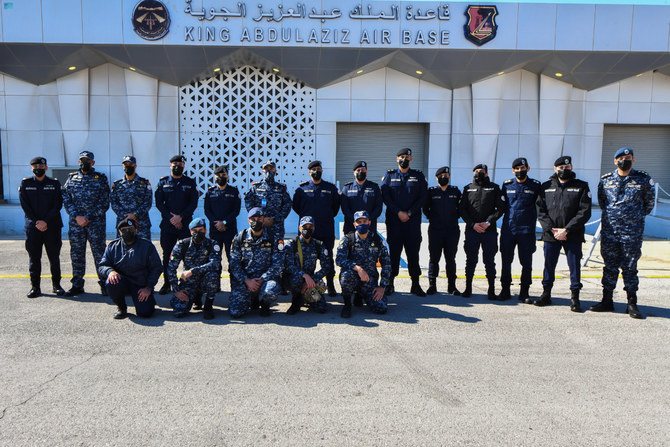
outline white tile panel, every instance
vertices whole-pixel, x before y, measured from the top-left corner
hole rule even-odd
[[[493,99],[497,100],[501,98],[504,85],[504,76],[495,76],[488,79],[472,84],[472,98],[476,100],[481,99]]]
[[[430,178],[433,177],[434,170],[438,168],[449,164],[451,139],[450,135],[431,134],[429,137],[428,158],[428,165],[433,168],[427,173],[426,177]]]
[[[539,130],[539,106],[537,101],[520,101],[519,104],[519,134],[537,134]]]
[[[521,81],[520,100],[539,100],[539,89],[540,77],[536,74],[525,70],[521,70]]]
[[[96,168],[98,170],[108,169],[106,167],[110,165],[116,166],[121,164],[121,154],[118,153],[110,148],[110,132],[106,130],[99,131],[91,131],[87,133],[86,146],[79,150],[89,150],[93,152],[95,156]]]
[[[512,162],[519,156],[519,135],[500,135],[497,144],[497,152],[495,162],[495,166],[497,170],[496,182],[501,183],[505,178],[510,178],[512,174],[511,171]]]
[[[165,166],[166,171],[169,164],[169,158],[173,155],[179,153],[179,132],[155,132],[155,144],[151,152],[144,148],[133,147],[136,154],[142,154],[142,158],[146,164],[150,163],[155,166]]]
[[[109,130],[110,124],[110,100],[109,96],[89,96],[90,108],[90,118],[89,120],[90,130]]]
[[[568,100],[570,99],[573,87],[569,84],[541,74],[540,81],[540,97],[542,101],[547,100]]]
[[[453,100],[452,125],[453,133],[471,133],[473,128],[472,115],[472,104],[471,100]]]
[[[160,156],[161,152],[165,153],[166,163],[169,163],[169,158],[178,152],[178,151],[167,152],[164,147],[157,146],[157,132],[133,131],[130,133],[131,141],[131,145],[133,149],[133,154],[138,160],[145,160],[154,159]]]
[[[178,97],[178,87],[164,82],[159,81],[158,88],[158,96],[165,97]]]
[[[88,43],[115,44],[123,42],[123,2],[117,1],[81,0],[81,4],[84,41]],[[104,20],[99,19],[104,16]],[[170,32],[174,32],[173,28]]]
[[[124,131],[109,131],[109,148],[116,154],[122,155],[129,154],[134,154],[130,136],[130,132]],[[148,164],[146,159],[141,159],[136,155],[138,166],[144,166]],[[168,156],[166,153],[166,160],[176,153],[172,153]],[[164,163],[169,166],[169,160]]]
[[[6,96],[7,129],[16,130],[41,130],[41,120],[36,118],[40,116],[40,100],[38,96]]]
[[[635,5],[633,15],[632,41],[631,46],[631,51],[659,51],[664,52],[668,50],[668,19],[670,15],[670,8],[667,6],[651,5]]]
[[[158,80],[130,70],[125,70],[123,71],[125,79],[126,91],[129,96],[150,96],[155,97],[158,93]]]
[[[442,87],[420,79],[419,86],[419,99],[422,100],[449,101],[451,101],[452,97],[452,91],[448,89]]]
[[[3,162],[11,166],[28,166],[30,159],[42,153],[42,137],[41,132],[36,130],[32,131],[7,130],[7,158],[3,158]]]
[[[596,6],[594,30],[595,28],[593,51],[628,51],[631,47],[631,32],[633,16],[633,5],[611,5],[604,4]],[[605,30],[616,30],[616,32],[605,32]]]
[[[83,69],[72,74],[61,77],[56,80],[56,83],[59,95],[89,95],[89,69]]]
[[[419,122],[440,122],[447,123],[451,121],[451,101],[435,101],[421,100],[419,103]]]
[[[56,1],[42,1],[42,15],[43,39],[45,43],[82,43],[82,7],[81,0],[60,0]],[[105,21],[98,19],[98,23]]]
[[[326,99],[351,99],[351,80],[346,80],[341,82],[325,87],[316,90],[316,96],[317,100]]]
[[[460,88],[456,89],[453,90],[453,100],[468,100],[472,99],[472,91],[470,86]]]
[[[563,142],[563,150],[564,154],[572,155],[573,159],[573,163],[577,166],[586,167],[591,165],[594,163],[600,163],[600,160],[591,156],[586,156],[584,149],[584,137],[580,135],[566,135]]]
[[[89,128],[89,97],[86,95],[81,95],[67,94],[65,95],[59,95],[58,99],[62,128],[63,130],[74,131],[87,131]]]
[[[79,153],[84,150],[91,150],[96,156],[96,163],[98,158],[96,151],[100,153],[100,157],[104,157],[108,157],[108,147],[102,148],[93,147],[88,145],[88,138],[89,132],[87,131],[75,130],[77,131],[63,131],[63,137],[65,157],[66,163],[73,166],[77,165],[79,157]],[[106,156],[103,153],[107,154]]]
[[[538,166],[552,166],[557,157],[561,155],[571,155],[569,154],[562,154],[563,142],[564,137],[561,135],[540,135],[538,139],[539,143],[539,155]]]
[[[473,135],[473,140],[472,155],[474,164],[483,163],[493,167],[496,156],[496,152],[498,140],[498,135]]]
[[[324,164],[328,166],[336,166],[336,135],[316,135],[315,158],[319,160]]]
[[[651,103],[645,103],[621,102],[619,105],[617,122],[620,124],[650,124]]]
[[[43,39],[42,28],[41,0],[15,0],[13,1],[3,1],[0,10],[2,17],[2,37],[5,42],[41,43]]]
[[[318,121],[316,124],[316,133],[319,134],[336,134],[336,123],[331,121]]]
[[[531,168],[536,167],[540,168],[539,145],[539,135],[519,135],[519,156],[522,156],[526,158]]]
[[[89,91],[90,95],[109,95],[109,75],[108,73],[110,64],[103,64],[99,66],[94,67],[89,70]]]
[[[525,50],[544,49],[554,49],[556,18],[556,4],[536,4],[520,3],[518,13],[517,49]]]
[[[501,100],[475,99],[472,101],[473,111],[473,134],[495,134],[499,133],[500,126]]]
[[[617,121],[618,103],[606,102],[593,102],[591,101],[586,103],[586,123],[616,123]]]
[[[418,100],[419,96],[419,81],[418,79],[392,69],[386,69],[386,98],[389,100]]]
[[[385,122],[418,122],[418,100],[395,100],[391,99],[386,101],[385,116]]]
[[[40,114],[32,118],[36,121],[41,121],[41,130],[51,130],[60,131],[62,127],[60,116],[59,100],[58,96],[52,95],[37,96],[40,103]]]
[[[652,97],[653,78],[651,73],[648,72],[640,76],[636,76],[620,81],[620,89],[619,102],[650,102]]]
[[[0,93],[0,129],[7,129],[6,116],[6,100],[4,95]]]
[[[453,134],[451,137],[451,168],[458,168],[471,169],[477,163],[473,163],[473,154],[472,150],[473,144],[473,136],[470,134]],[[471,178],[469,174],[467,178]]]
[[[351,115],[350,111],[351,105],[351,100],[342,100],[326,99],[318,100],[315,102],[317,103],[316,116],[318,121],[324,120],[327,121],[349,121]]]
[[[119,95],[124,96],[127,94],[126,87],[126,80],[124,72],[127,71],[122,68],[112,64],[108,64],[109,94],[112,95]]]
[[[500,134],[519,134],[520,116],[520,101],[504,100],[501,102],[500,123]]]
[[[381,100],[368,100],[370,99],[358,100],[351,100],[351,122],[384,122],[385,118],[385,101]]]
[[[584,135],[587,136],[598,137],[602,138],[604,130],[604,125],[601,123],[597,123],[593,124],[585,124],[584,127]]]
[[[42,149],[41,153],[46,159],[47,157],[48,166],[53,167],[61,167],[65,166],[64,150],[63,143],[63,136],[61,131],[41,131],[42,144],[41,145]]]
[[[429,123],[430,129],[430,134],[443,135],[450,135],[451,133],[451,123],[443,123],[431,122]],[[422,122],[424,121],[419,120]]]
[[[603,102],[607,101],[614,102],[618,101],[619,97],[619,91],[620,83],[616,82],[587,92],[586,95],[586,101],[594,101]]]
[[[558,4],[557,8],[555,40],[555,50],[580,51],[590,51],[593,46],[595,5],[563,4]]]
[[[38,86],[37,91],[33,94],[42,95],[58,95],[59,93],[56,80],[54,81],[49,83]]]
[[[670,103],[651,103],[651,109],[650,124],[670,124]]]
[[[585,136],[583,139],[583,152],[588,155],[586,162],[587,164],[579,163],[580,168],[584,168],[588,167],[590,163],[596,163],[600,164],[601,160],[602,147],[603,141],[603,136]]]
[[[653,73],[653,78],[652,101],[655,102],[666,102],[670,103],[670,77],[659,73]]]
[[[18,79],[11,76],[4,76],[4,80],[5,96],[15,96],[37,95],[39,87],[33,84]]]
[[[386,69],[379,69],[367,74],[362,74],[351,79],[351,98],[355,100],[358,99],[384,99],[386,95]]]
[[[157,115],[157,131],[168,131],[175,132],[179,130],[178,101],[176,97],[159,97],[153,99],[158,101]]]
[[[566,119],[566,128],[565,133],[572,135],[584,135],[584,101],[569,101],[567,110]]]
[[[110,110],[110,120],[109,129],[113,131],[128,131],[130,128],[128,113],[128,106],[127,97],[123,96],[109,96]]]
[[[157,98],[154,96],[127,96],[128,111],[129,117],[130,130],[135,131],[155,131],[157,122]]]

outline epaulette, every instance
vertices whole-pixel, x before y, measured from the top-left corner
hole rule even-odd
[[[68,177],[72,177],[78,174],[80,172],[78,171],[73,171],[75,172],[70,172],[68,175]]]
[[[611,176],[612,176],[612,172],[609,172],[601,176],[601,179],[605,179]]]
[[[650,176],[646,171],[640,170],[636,170],[637,172],[638,173],[646,176]]]
[[[207,189],[209,190],[213,190],[217,188],[217,185],[212,185],[214,186],[211,186]]]
[[[253,187],[254,186],[258,186],[257,185],[261,184],[261,181],[256,181],[258,182],[252,182]]]
[[[438,186],[432,186],[427,189],[431,190],[433,189],[437,189],[440,187]]]
[[[541,183],[539,180],[535,179],[531,179],[534,183],[538,184],[542,184]]]
[[[352,186],[353,184],[353,182],[348,182],[350,183],[347,183],[343,186]]]
[[[115,184],[122,182],[125,179],[123,178],[121,178],[116,180],[112,183]]]
[[[299,184],[300,187],[305,186],[309,184],[309,181],[306,181]]]
[[[511,179],[508,179],[504,181],[503,184],[504,185],[510,184],[515,180]]]
[[[387,170],[388,175],[389,174],[397,172],[397,169],[393,168],[395,169],[391,169]]]
[[[169,176],[163,176],[165,177],[161,177],[160,180],[161,181],[170,179],[169,178]]]

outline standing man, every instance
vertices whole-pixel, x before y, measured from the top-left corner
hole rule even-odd
[[[391,260],[387,247],[379,235],[370,230],[370,221],[367,211],[357,211],[354,216],[355,231],[346,235],[341,241],[337,251],[336,262],[340,269],[340,280],[344,305],[341,314],[341,318],[350,318],[352,307],[352,293],[363,298],[370,309],[377,314],[385,314],[388,309],[388,299],[385,295],[385,289],[390,282],[392,273]],[[381,280],[377,265],[378,261],[381,265]],[[363,302],[355,304],[359,306]]]
[[[409,271],[412,282],[410,293],[423,297],[425,293],[418,282],[422,271],[419,265],[419,252],[422,238],[421,233],[421,210],[427,196],[427,183],[422,172],[410,168],[410,164],[413,159],[411,148],[404,148],[397,152],[397,161],[399,168],[388,170],[386,175],[382,179],[381,189],[384,202],[387,206],[386,215],[387,237],[391,259],[392,271],[386,294],[390,295],[394,293],[394,278],[398,275],[400,259],[403,248],[405,249]]]
[[[341,198],[341,206],[344,217],[344,222],[343,231],[345,235],[354,231],[353,218],[355,212],[361,210],[367,211],[371,221],[371,231],[377,232],[377,219],[381,214],[383,207],[383,201],[381,191],[378,184],[367,179],[367,163],[364,161],[359,161],[354,164],[353,168],[355,181],[345,184],[342,189]]]
[[[248,219],[250,228],[241,232],[234,238],[231,250],[230,272],[231,292],[229,303],[229,311],[232,318],[239,318],[243,316],[251,309],[261,307],[260,315],[266,317],[271,315],[270,307],[275,303],[280,292],[279,277],[285,258],[283,241],[278,241],[270,234],[269,229],[264,221],[263,208],[255,207],[248,212]]]
[[[526,158],[516,158],[511,165],[515,178],[504,181],[502,187],[503,197],[508,206],[503,218],[500,241],[500,248],[502,261],[501,278],[501,292],[497,299],[503,301],[511,299],[510,289],[512,281],[511,267],[514,257],[514,249],[517,248],[519,260],[522,267],[518,300],[528,304],[533,304],[529,294],[529,288],[532,282],[532,257],[536,249],[536,240],[535,233],[537,217],[536,203],[541,185],[540,181],[527,177],[530,169]]]
[[[183,174],[186,158],[181,155],[175,155],[170,160],[171,175],[162,177],[159,181],[155,194],[156,206],[161,213],[162,219],[160,225],[160,243],[163,254],[163,267],[164,283],[159,292],[162,295],[167,294],[171,289],[168,279],[167,271],[170,256],[174,247],[178,240],[189,237],[188,226],[192,219],[192,215],[196,208],[199,194],[194,180]]]
[[[472,295],[472,284],[479,253],[481,247],[488,285],[487,295],[489,300],[496,300],[495,279],[496,275],[495,256],[498,250],[496,221],[502,216],[506,208],[503,195],[498,185],[490,181],[487,164],[477,164],[473,170],[473,182],[464,188],[460,208],[460,213],[466,225],[464,247],[466,254],[466,288],[461,296],[467,298]]]
[[[127,317],[127,308],[125,296],[130,295],[133,301],[137,316],[147,318],[153,314],[156,303],[153,292],[162,271],[161,261],[156,249],[149,239],[138,238],[138,223],[133,218],[125,218],[116,226],[121,237],[109,243],[104,253],[98,270],[102,277],[106,279],[106,286],[110,297],[117,306],[117,310],[113,317],[115,319],[122,319]]]
[[[110,197],[112,209],[117,216],[116,222],[117,226],[122,220],[127,218],[134,219],[137,224],[137,236],[151,241],[151,223],[148,213],[152,206],[153,199],[151,185],[147,179],[138,176],[136,172],[137,164],[134,156],[127,155],[123,159],[122,163],[125,176],[113,183]]]
[[[591,215],[591,194],[587,183],[576,178],[570,156],[561,156],[554,163],[555,174],[547,181],[542,184],[537,202],[538,218],[543,229],[544,253],[545,259],[543,281],[543,293],[534,304],[538,306],[546,306],[551,304],[551,292],[555,276],[555,269],[562,247],[566,255],[570,272],[571,312],[581,312],[579,296],[582,287],[581,280],[580,261],[582,257],[582,243],[584,242],[585,226]]]
[[[598,186],[598,200],[602,213],[601,242],[601,255],[605,263],[602,276],[603,294],[602,301],[589,309],[596,312],[614,311],[613,294],[618,278],[619,269],[621,269],[628,302],[626,312],[633,318],[640,319],[644,317],[637,307],[637,292],[639,284],[637,262],[641,255],[645,216],[653,210],[655,201],[654,180],[645,172],[631,169],[635,161],[633,148],[623,147],[616,152],[614,158],[615,170],[602,176]]]
[[[314,237],[322,242],[328,253],[332,266],[333,260],[333,250],[335,238],[335,230],[334,219],[340,208],[340,196],[337,187],[333,184],[322,179],[323,170],[321,162],[317,160],[309,163],[308,168],[311,180],[301,183],[294,193],[293,200],[293,209],[299,217],[310,216],[314,219]],[[332,297],[337,295],[334,284],[334,268],[327,273],[327,281],[328,295]]]
[[[442,253],[444,253],[448,283],[447,293],[455,295],[461,295],[455,284],[457,278],[455,257],[458,249],[458,243],[460,236],[460,231],[458,223],[459,215],[459,206],[462,195],[457,187],[449,185],[450,179],[450,168],[445,166],[438,169],[435,174],[438,185],[428,189],[427,199],[423,209],[424,213],[429,220],[428,234],[429,244],[429,267],[428,271],[429,281],[429,288],[426,293],[430,295],[437,294],[436,279],[439,275],[439,264]]]
[[[264,220],[264,225],[268,228],[268,232],[271,238],[277,241],[283,239],[284,235],[284,221],[291,211],[291,198],[289,195],[285,184],[281,184],[275,181],[277,171],[275,162],[271,161],[266,161],[262,167],[264,178],[261,182],[253,182],[251,187],[245,195],[245,207],[249,213],[254,207],[259,207],[263,210]]]
[[[69,216],[69,235],[73,275],[72,282],[72,288],[64,295],[74,296],[84,293],[84,279],[86,258],[85,253],[87,240],[89,242],[99,280],[102,295],[106,296],[105,280],[98,270],[100,262],[106,246],[106,212],[110,205],[110,189],[106,175],[94,170],[95,161],[93,152],[83,150],[79,155],[79,170],[70,174],[62,190],[64,208]]]
[[[31,285],[31,289],[26,296],[31,299],[41,296],[41,267],[42,247],[44,246],[50,263],[53,291],[56,295],[61,296],[65,293],[60,284],[61,277],[60,260],[60,250],[62,246],[61,229],[63,225],[60,213],[62,204],[61,186],[59,180],[46,177],[47,161],[44,157],[35,157],[30,161],[33,177],[24,178],[19,188],[20,203],[25,215],[24,228],[26,235],[25,247],[29,256],[29,270]]]
[[[237,232],[237,216],[239,215],[241,207],[241,197],[237,188],[228,183],[229,179],[228,170],[226,166],[219,166],[214,170],[215,182],[216,184],[210,187],[206,193],[204,201],[204,208],[205,214],[210,222],[210,238],[215,241],[221,248],[225,247],[226,258],[230,262],[230,252],[232,241]]]

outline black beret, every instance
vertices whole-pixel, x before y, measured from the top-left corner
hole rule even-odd
[[[555,167],[563,165],[571,164],[571,156],[567,155],[563,155],[555,160],[554,165]]]
[[[322,167],[321,161],[315,160],[308,164],[308,169],[310,170],[317,167]]]
[[[367,168],[367,163],[364,161],[358,161],[354,164],[353,169],[354,170],[355,170],[362,167],[365,168]]]
[[[488,168],[486,164],[481,164],[481,163],[477,165],[473,168],[473,171],[480,169],[483,169],[487,174],[488,172]]]
[[[130,218],[126,218],[122,220],[117,224],[117,230],[128,227],[137,227],[137,223],[132,219]]]
[[[47,162],[46,158],[42,157],[35,157],[30,161],[30,165],[39,164],[46,164]]]
[[[228,173],[228,169],[226,166],[220,165],[222,166],[218,166],[214,169],[214,173],[215,175],[223,173]]]
[[[449,174],[450,172],[450,170],[448,166],[444,166],[437,169],[435,175],[437,177],[445,173]]]
[[[408,155],[410,155],[411,157],[412,151],[410,148],[402,148],[404,149],[400,149],[397,153],[397,156]]]
[[[519,166],[520,166],[524,165],[528,167],[528,163],[526,158],[517,158],[513,161],[512,166],[513,169]]]
[[[181,162],[185,163],[186,162],[186,158],[182,155],[176,155],[171,158],[170,159],[170,163],[177,162]]]

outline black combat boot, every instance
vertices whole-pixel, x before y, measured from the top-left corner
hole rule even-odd
[[[601,302],[591,307],[589,311],[600,312],[614,312],[613,297],[613,291],[609,290],[603,289],[603,294]]]
[[[128,315],[126,306],[117,306],[117,311],[113,314],[113,319],[121,320],[119,319],[125,319]]]
[[[472,285],[473,279],[470,275],[470,277],[466,277],[466,287],[462,294],[462,297],[467,298],[471,297],[472,295]]]
[[[488,282],[488,286],[487,295],[488,300],[496,300],[497,298],[495,291],[495,278],[487,278]]]
[[[632,291],[627,291],[628,304],[627,307],[626,312],[631,318],[638,319],[643,319],[644,317],[642,313],[639,310],[637,306],[637,299],[636,292]]]
[[[108,296],[107,290],[106,287],[106,282],[104,281],[99,281],[100,291],[102,292],[100,292],[102,296]]]
[[[552,287],[550,286],[546,286],[543,288],[543,292],[540,297],[540,298],[533,303],[536,306],[542,307],[546,306],[551,305],[551,293]]]
[[[260,308],[261,306],[259,313],[260,316],[267,317],[271,316],[271,313],[270,304],[266,302],[264,302],[260,304]]]
[[[337,296],[337,292],[335,288],[334,282],[334,278],[332,277],[328,277],[327,280],[327,290],[328,296],[333,297]]]
[[[164,282],[158,293],[161,295],[165,295],[169,293],[171,290],[171,288],[168,282],[166,281],[164,281]]]
[[[84,288],[82,287],[72,287],[71,289],[66,292],[64,296],[68,297],[72,297],[85,293]]]
[[[579,297],[580,293],[579,289],[574,289],[576,290],[571,290],[571,301],[570,310],[573,312],[581,313],[583,311],[582,310]]]
[[[292,296],[292,303],[287,312],[288,315],[293,315],[299,312],[301,308],[302,304],[302,296],[298,293],[293,293]]]
[[[207,297],[204,304],[203,311],[203,319],[206,320],[210,320],[214,318],[214,314],[213,307],[214,297]]]
[[[57,281],[53,281],[52,286],[52,292],[58,296],[61,296],[65,295],[65,292],[63,288],[61,287],[60,282],[58,279]]]
[[[203,308],[202,303],[202,293],[197,293],[194,295],[193,302],[193,309],[196,310],[200,310]]]
[[[501,291],[499,295],[497,295],[496,299],[500,301],[506,301],[512,298],[511,297],[510,284],[502,286]]]
[[[26,295],[29,298],[35,298],[41,296],[41,291],[40,284],[38,283],[33,283],[33,284],[30,290]]]
[[[413,277],[412,280],[412,284],[411,286],[410,293],[415,295],[419,297],[424,297],[427,295],[426,294],[421,287],[419,283],[419,278],[417,277]]]
[[[362,297],[358,292],[354,293],[353,304],[354,306],[358,307],[362,307],[364,306]]]
[[[395,277],[391,277],[390,281],[385,290],[385,295],[387,296],[391,296],[395,291],[394,285],[394,281]]]
[[[426,295],[433,295],[437,293],[436,284],[436,278],[429,278],[429,287],[426,292]]]
[[[529,295],[529,285],[521,285],[520,288],[520,292],[518,296],[518,300],[521,302],[528,304],[532,304],[533,302]]]
[[[341,311],[341,317],[344,318],[350,318],[351,316],[352,307],[351,302],[351,297],[350,295],[344,296],[343,294],[343,301],[344,305]]]
[[[448,286],[447,293],[451,294],[455,296],[460,296],[461,292],[456,288],[455,281],[456,278],[449,277],[448,280]]]

